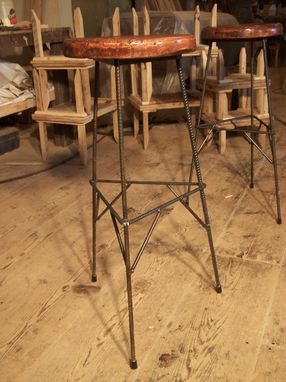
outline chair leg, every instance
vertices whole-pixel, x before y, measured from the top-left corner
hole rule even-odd
[[[220,131],[219,134],[219,152],[220,154],[224,154],[226,150],[226,131]]]
[[[137,138],[139,131],[139,114],[138,110],[134,110],[133,115],[133,124],[134,134],[134,138]]]
[[[149,113],[147,112],[143,112],[143,148],[146,149],[147,149],[149,142]]]
[[[127,189],[125,169],[124,135],[123,134],[123,122],[121,104],[121,89],[120,66],[119,62],[116,60],[114,63],[115,67],[116,87],[116,94],[118,117],[119,141],[119,152],[120,172],[121,182],[122,204],[123,219],[124,221],[124,256],[126,271],[127,293],[128,301],[129,323],[131,356],[130,359],[130,366],[133,370],[137,368],[137,361],[135,355],[135,342],[134,327],[133,308],[132,287],[130,259],[129,232],[128,214],[127,193]]]
[[[250,105],[251,123],[251,129],[253,132],[254,128],[254,58],[253,41],[251,41],[251,75],[250,96],[250,101],[251,107]],[[252,188],[254,187],[254,146],[252,141],[251,140],[250,147],[250,182],[249,187]],[[254,139],[254,133],[251,133],[251,138]]]
[[[183,97],[184,103],[185,112],[187,117],[187,122],[190,139],[193,152],[193,160],[198,182],[199,187],[202,206],[205,222],[205,226],[207,233],[211,255],[213,266],[215,278],[215,289],[217,293],[221,293],[222,291],[220,282],[216,258],[213,241],[210,222],[209,218],[207,205],[202,178],[199,160],[196,144],[195,133],[194,135],[191,119],[191,115],[188,98],[184,82],[181,60],[177,58],[177,68]]]
[[[87,142],[86,137],[86,129],[85,125],[77,125],[78,138],[79,150],[81,159],[84,165],[86,165],[88,160]]]
[[[40,141],[41,153],[42,158],[45,162],[47,160],[48,150],[47,151],[48,142],[47,131],[47,127],[45,122],[38,122],[39,132]]]
[[[273,118],[272,105],[269,84],[269,80],[268,65],[266,45],[266,39],[263,39],[263,51],[265,66],[266,89],[267,95],[268,106],[269,114],[269,125],[268,129],[269,133],[268,136],[270,144],[272,154],[273,168],[274,172],[275,188],[276,197],[277,213],[277,223],[282,225],[280,198],[279,181],[278,177],[277,160],[276,147],[275,130],[273,124]]]
[[[117,111],[115,111],[112,113],[113,125],[113,137],[116,143],[118,143],[119,138],[118,125],[118,115]]]

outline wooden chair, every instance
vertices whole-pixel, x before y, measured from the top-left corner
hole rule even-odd
[[[131,77],[132,93],[129,97],[129,101],[133,107],[134,136],[137,137],[139,130],[139,112],[142,112],[143,118],[143,145],[144,149],[147,149],[149,141],[149,113],[161,110],[184,108],[183,100],[181,94],[169,94],[153,95],[152,72],[152,63],[150,62],[131,65]],[[148,11],[145,6],[143,9],[143,31],[144,35],[150,35],[150,20]],[[133,25],[133,32],[134,36],[139,35],[139,23],[138,16],[134,8],[132,9]],[[190,98],[189,104],[191,108],[199,108],[200,103],[199,99],[194,98]],[[198,55],[197,51],[190,53],[194,55]]]
[[[68,58],[62,55],[58,56],[45,56],[43,48],[40,22],[35,12],[32,9],[32,24],[35,52],[35,56],[32,61],[34,85],[36,94],[36,110],[32,118],[38,122],[40,139],[41,151],[43,160],[46,160],[48,152],[47,124],[64,124],[77,126],[79,150],[82,161],[86,165],[88,158],[86,132],[86,124],[93,120],[92,105],[92,101],[90,87],[89,70],[94,68],[94,61],[89,59],[81,59]],[[74,89],[74,96],[67,102],[57,104],[57,98],[55,104],[51,103],[52,100],[49,95],[48,72],[57,70],[66,70],[73,77]],[[109,99],[100,99],[98,114],[100,116],[116,110],[116,104]],[[80,10],[78,7],[74,12],[75,23],[75,35],[79,37],[84,35],[83,23]]]
[[[216,62],[216,70],[206,77],[206,91],[204,101],[202,116],[203,121],[208,122],[216,120],[221,121],[236,117],[242,117],[250,114],[250,98],[251,76],[246,69],[247,65],[246,48],[242,47],[240,52],[239,61],[239,72],[225,75],[226,70],[224,64],[223,50],[219,50],[218,56]],[[265,123],[269,123],[269,117],[265,78],[265,64],[262,49],[257,57],[256,72],[253,79],[254,105],[254,116]],[[249,125],[249,119],[245,118],[234,122],[227,122],[220,125],[222,129],[219,133],[219,151],[222,155],[226,150],[226,129],[232,130],[236,127],[243,127]],[[239,99],[238,109],[234,110],[231,109],[231,98],[234,90],[238,90]],[[266,134],[258,134],[258,140],[261,148],[265,148],[266,138]],[[206,63],[203,59],[202,64],[201,72],[204,76]],[[198,80],[199,87],[203,87],[203,77]],[[256,118],[253,123],[257,127],[261,124]],[[266,131],[263,125],[259,130]]]

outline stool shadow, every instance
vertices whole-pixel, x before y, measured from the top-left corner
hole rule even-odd
[[[158,246],[161,248],[169,248],[167,255],[174,258],[178,261],[184,265],[195,275],[205,283],[208,287],[213,286],[214,288],[214,283],[212,283],[212,276],[209,272],[205,265],[203,258],[206,259],[206,255],[204,253],[200,257],[200,252],[193,247],[191,242],[192,238],[192,234],[190,234],[190,238],[189,242],[186,238],[186,235],[179,233],[179,239],[182,243],[181,247],[176,247],[158,237],[159,233],[157,233],[156,244],[151,239],[146,248],[149,252],[153,253],[152,247],[154,248],[154,252],[158,251]],[[173,227],[169,231],[174,233],[178,225],[176,219],[169,216],[171,223],[170,223]],[[190,256],[186,260],[186,256],[180,256],[180,252],[188,252]],[[192,263],[193,259],[198,265],[201,271],[201,273]],[[206,241],[208,240],[206,232],[205,237]],[[170,234],[170,241],[172,241],[172,238]],[[162,253],[161,256],[165,256]],[[187,261],[190,260],[190,262]]]
[[[254,175],[254,188],[249,190],[247,194],[248,195],[252,197],[267,213],[275,219],[276,217],[275,212],[272,205],[271,204],[269,198],[266,197],[266,192],[262,189],[257,181],[255,181],[255,178],[259,177],[260,172],[262,171],[263,167],[261,167],[258,172],[257,171]],[[225,169],[229,170],[232,174],[236,175],[241,179],[242,179],[247,189],[249,186],[249,176],[246,171],[242,172],[239,171],[236,166],[229,162],[227,163],[223,162],[222,165]],[[275,193],[275,189],[274,180],[273,178],[273,190],[268,192],[274,194]],[[259,191],[259,195],[263,196],[264,203],[260,200],[262,199],[258,197],[257,191]],[[241,167],[246,169],[245,163],[243,167],[243,164]],[[264,159],[262,157],[256,165],[257,164],[262,160]],[[238,161],[241,158],[237,157]],[[242,163],[241,160],[240,163]]]
[[[73,247],[73,244],[69,237],[63,232],[59,230],[55,229],[55,239],[59,238],[54,242],[59,244],[58,246],[59,252],[63,252],[62,247],[63,244],[68,247],[70,255],[61,257],[66,269],[70,271],[72,268],[70,262],[68,262],[69,257],[74,256],[79,263],[82,269],[91,269],[91,252],[89,251],[88,261],[84,262]],[[125,349],[124,349],[121,344],[112,332],[112,331],[106,320],[100,312],[100,309],[96,308],[96,303],[93,299],[89,298],[88,300],[101,324],[106,328],[105,335],[109,335],[112,340],[122,355],[126,359],[127,363],[129,359],[127,352],[128,352],[127,345]],[[119,308],[118,303],[117,305],[118,298],[116,294],[116,290],[109,282],[111,293],[114,298],[112,298],[113,302],[115,305],[116,314],[119,318],[122,315]],[[86,285],[80,285],[81,293],[86,293],[91,296],[90,280]],[[101,262],[103,262],[103,273],[107,273],[108,268],[106,264],[105,256],[101,256]],[[128,338],[126,332],[123,327],[123,325],[120,325],[125,343],[128,344]],[[82,208],[79,208],[81,217],[79,220],[84,228],[85,230],[86,226],[84,223],[85,219],[83,217]],[[87,249],[90,249],[89,241],[86,235],[86,243]],[[92,272],[88,272],[90,277],[91,273]],[[121,318],[120,322],[124,321]],[[122,272],[124,272],[123,267],[122,268]],[[56,229],[57,224],[55,224]],[[127,304],[126,307],[127,310]]]

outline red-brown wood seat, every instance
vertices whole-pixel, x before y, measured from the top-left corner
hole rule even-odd
[[[90,58],[101,61],[118,59],[119,60],[136,60],[157,59],[165,57],[171,57],[178,56],[184,53],[191,52],[196,49],[195,37],[191,35],[154,35],[152,36],[133,36],[105,37],[87,38],[69,39],[64,41],[64,51],[66,56],[80,58]]]
[[[264,24],[244,24],[227,26],[209,27],[204,28],[202,32],[202,38],[205,40],[219,41],[232,40],[246,40],[267,38],[283,35],[283,27],[281,23],[266,23]]]

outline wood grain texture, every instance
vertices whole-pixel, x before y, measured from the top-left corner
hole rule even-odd
[[[269,24],[243,24],[231,26],[206,27],[202,31],[202,38],[207,40],[211,40],[215,41],[220,40],[245,40],[266,38],[283,35],[283,27],[281,23],[271,23]]]
[[[64,41],[64,51],[66,56],[78,58],[91,58],[96,60],[125,59],[139,59],[167,57],[176,56],[196,50],[195,38],[191,35],[154,35],[152,36],[133,36],[111,37],[88,38],[80,39],[69,39]]]
[[[285,381],[286,377],[285,365],[286,359],[286,349],[277,348],[271,345],[262,347],[256,367],[254,376],[252,380],[254,382],[270,382],[274,381],[281,382]]]
[[[124,266],[109,216],[103,216],[98,227],[98,284],[90,283],[91,213],[90,168],[80,166],[78,158],[33,177],[1,185],[2,205],[0,227],[1,250],[0,263],[0,281],[1,285],[0,380],[11,382],[32,382],[69,381],[94,382],[197,381],[224,382],[267,381],[284,382],[285,378],[285,248],[284,227],[275,223],[271,195],[273,191],[272,169],[259,156],[255,157],[255,188],[249,191],[248,182],[249,146],[239,137],[230,137],[229,142],[230,149],[222,158],[212,145],[200,155],[202,169],[222,280],[223,294],[214,293],[212,267],[205,232],[179,203],[165,211],[133,277],[136,340],[139,369],[131,371],[128,364],[129,344],[125,275]],[[188,143],[188,134],[184,124],[154,125],[148,152],[141,150],[132,136],[125,136],[126,156],[129,177],[156,177],[178,179],[188,176],[191,154]],[[128,192],[131,217],[166,199],[167,189],[160,187],[132,187]],[[119,169],[113,164],[117,157],[118,147],[109,136],[98,143],[99,176],[119,176]],[[34,144],[28,145],[25,138],[19,149],[0,158],[0,173],[2,177],[17,171],[14,166],[3,166],[7,160],[28,158],[40,160]],[[279,171],[281,178],[283,220],[286,216],[285,188],[286,184],[285,134],[283,125],[277,125]],[[137,226],[132,226],[132,257],[142,243],[143,234],[149,229],[150,220],[146,220]],[[117,187],[103,186],[110,199],[119,191]],[[279,103],[285,113],[283,96],[276,94],[275,113]],[[192,207],[200,214],[198,196],[191,199]],[[246,251],[242,257],[238,247]],[[116,209],[120,211],[120,203],[116,203]]]
[[[286,307],[283,302],[285,297],[286,275],[286,260],[282,264],[280,273],[277,284],[276,291],[274,296],[273,303],[271,311],[263,340],[263,344],[272,348],[278,347],[279,348],[283,348],[286,352]],[[284,260],[286,257],[284,251]]]

